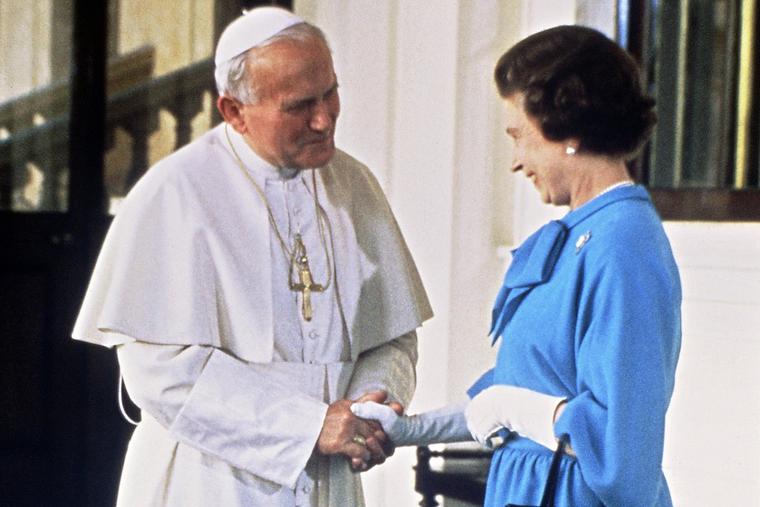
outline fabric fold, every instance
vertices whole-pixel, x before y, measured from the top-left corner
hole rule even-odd
[[[504,278],[503,284],[497,296],[492,315],[492,324],[489,332],[493,344],[501,334],[504,327],[533,286],[544,283],[550,278],[554,266],[567,238],[567,227],[560,221],[551,221],[533,234],[519,247],[513,251],[513,260]]]

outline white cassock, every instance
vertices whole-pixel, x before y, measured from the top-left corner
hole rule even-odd
[[[316,217],[311,170],[285,174],[261,160],[231,128],[228,133],[247,170],[264,191],[283,239],[291,249],[296,233],[303,238],[315,284],[331,283],[323,293],[312,293],[313,320],[302,318],[302,295],[288,287],[289,262],[268,220],[266,206],[231,154],[222,124],[154,166],[125,198],[105,241],[73,333],[73,338],[116,348],[128,391],[143,415],[129,443],[119,491],[119,506],[215,506],[219,505],[312,506],[363,505],[360,480],[343,457],[324,457],[313,452],[329,402],[382,389],[406,406],[414,393],[417,352],[416,328],[432,315],[420,278],[380,187],[367,168],[339,150],[328,165],[315,171],[319,204],[330,221],[323,238]]]

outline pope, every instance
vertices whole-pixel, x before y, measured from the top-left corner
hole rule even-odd
[[[418,327],[433,315],[419,275],[382,190],[367,167],[334,146],[334,133],[340,110],[339,89],[328,44],[320,30],[286,10],[266,6],[249,11],[231,23],[220,36],[215,55],[218,107],[224,122],[152,167],[129,193],[114,220],[102,248],[73,333],[75,339],[115,348],[127,390],[142,414],[128,446],[119,489],[118,506],[258,505],[291,506],[364,505],[358,472],[383,461],[393,450],[379,424],[356,417],[349,407],[356,400],[386,403],[400,413],[414,394]]]

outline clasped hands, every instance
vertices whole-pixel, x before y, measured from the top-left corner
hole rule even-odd
[[[360,471],[381,463],[393,453],[395,446],[456,442],[474,439],[489,449],[493,444],[492,437],[503,428],[517,433],[551,449],[555,448],[554,424],[564,407],[565,399],[519,387],[506,385],[493,385],[483,390],[470,401],[451,404],[438,409],[410,416],[403,415],[403,407],[396,403],[384,404],[387,398],[386,393],[380,391],[366,394],[354,402],[347,400],[340,400],[330,405],[316,448],[321,454],[341,454],[350,459],[353,469]]]
[[[410,416],[402,415],[381,404],[368,402],[354,405],[350,408],[356,415],[380,422],[388,438],[397,446],[455,442],[474,439],[486,448],[492,448],[494,444],[493,438],[502,428],[517,433],[551,449],[555,447],[554,424],[564,407],[565,399],[516,386],[502,385],[493,385],[478,393],[472,400],[451,404],[435,410]]]
[[[377,421],[363,419],[355,415],[350,409],[352,404],[366,402],[385,403],[388,395],[383,391],[369,392],[356,400],[341,399],[329,405],[316,446],[316,451],[324,455],[343,455],[350,461],[353,471],[365,471],[375,465],[383,463],[387,457],[393,454],[395,447],[381,426]],[[387,405],[400,415],[403,413],[403,406],[396,402],[391,402]]]

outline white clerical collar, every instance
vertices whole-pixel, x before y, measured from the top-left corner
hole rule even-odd
[[[223,124],[223,129],[227,131],[228,138],[244,165],[246,170],[259,179],[268,180],[274,179],[279,180],[288,180],[293,178],[300,173],[300,169],[288,168],[279,168],[266,161],[262,158],[250,147],[241,134],[227,124]],[[227,137],[222,131],[223,144],[227,145]]]

